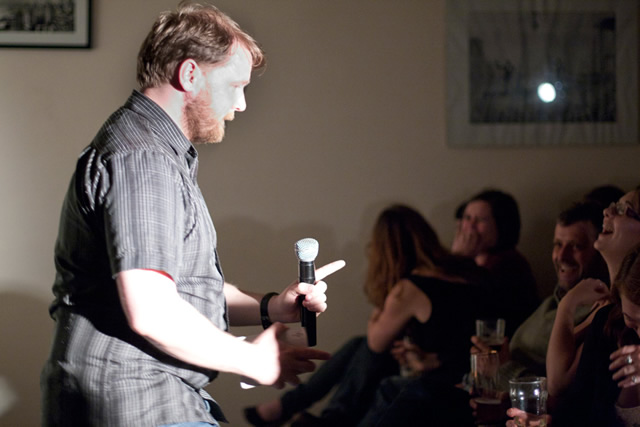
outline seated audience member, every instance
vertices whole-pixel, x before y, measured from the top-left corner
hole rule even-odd
[[[534,312],[519,326],[509,343],[506,337],[500,355],[499,381],[498,388],[506,392],[509,388],[508,379],[531,375],[546,376],[545,364],[547,348],[559,301],[572,288],[582,279],[592,277],[608,282],[606,266],[602,258],[593,246],[601,229],[603,217],[602,210],[598,204],[591,202],[583,202],[574,204],[558,216],[554,232],[552,252],[552,261],[556,271],[557,283],[552,295],[546,298]],[[473,352],[487,352],[491,349],[475,337],[471,337],[474,344]],[[575,324],[582,322],[590,309],[586,307],[576,313]]]
[[[375,223],[368,251],[368,268],[364,291],[374,308],[368,324],[366,341],[356,339],[351,341],[337,353],[339,362],[332,366],[335,356],[323,364],[309,381],[284,394],[279,400],[265,403],[249,411],[248,418],[253,425],[274,425],[285,421],[325,395],[334,383],[339,382],[339,387],[318,419],[307,413],[292,425],[312,425],[325,424],[349,426],[356,425],[370,405],[379,381],[392,370],[388,367],[389,351],[394,341],[407,336],[424,352],[438,355],[431,367],[430,375],[453,385],[468,367],[468,337],[472,334],[477,310],[482,306],[480,298],[486,292],[482,287],[487,274],[468,259],[451,255],[440,243],[436,234],[423,217],[414,209],[401,205],[393,205],[382,212]],[[394,360],[395,373],[398,367]]]
[[[473,258],[477,265],[485,268],[490,272],[495,284],[492,295],[495,316],[504,318],[506,322],[506,335],[510,337],[517,328],[535,309],[539,303],[535,280],[528,261],[516,248],[520,235],[521,222],[517,203],[511,195],[495,190],[487,190],[476,195],[467,201],[452,244],[452,253]]]
[[[453,425],[464,425],[474,421],[467,403],[465,410],[455,412],[452,419],[447,407],[459,407],[459,402],[468,400],[468,394],[455,386],[469,368],[468,341],[474,330],[475,319],[485,315],[486,287],[478,283],[472,261],[467,267],[464,262],[465,257],[452,256],[439,244],[436,235],[431,231],[430,244],[441,260],[432,266],[414,270],[413,274],[396,285],[386,298],[381,312],[373,314],[368,330],[368,340],[370,348],[375,351],[386,351],[404,335],[409,335],[418,353],[428,356],[415,363],[424,370],[413,377],[393,376],[383,380],[376,394],[376,398],[365,417],[358,425],[362,426],[379,425],[411,425],[417,421],[421,426],[426,418],[434,425],[449,423]],[[429,308],[426,312],[415,311],[414,307],[421,309],[425,302]],[[466,271],[473,271],[474,275],[462,274]],[[423,405],[428,400],[432,405]],[[428,227],[426,221],[421,227]]]
[[[598,311],[594,318],[585,338],[582,354],[574,381],[568,391],[566,398],[552,416],[553,426],[636,426],[640,418],[640,246],[636,246],[622,261],[618,274],[612,286],[610,299],[611,303]]]
[[[589,329],[594,316],[599,309],[608,302],[609,290],[602,281],[594,279],[587,279],[582,281],[567,293],[558,306],[547,353],[547,375],[549,392],[554,401],[561,398],[563,392],[573,381],[582,351],[585,332]],[[606,263],[610,280],[615,278],[625,256],[631,249],[640,243],[640,188],[626,194],[617,202],[604,209],[604,215],[602,231],[593,246],[599,251]],[[574,328],[575,312],[582,306],[593,306],[592,314],[578,326]]]
[[[608,283],[607,269],[603,259],[593,246],[601,230],[603,217],[602,210],[598,204],[591,202],[581,202],[573,205],[558,216],[555,227],[551,255],[556,274],[557,282],[553,294],[547,297],[534,312],[522,323],[508,343],[506,339],[500,354],[501,364],[499,374],[501,389],[508,390],[508,379],[524,376],[546,376],[546,353],[559,302],[570,289],[583,279],[594,278]],[[583,307],[575,312],[574,325],[584,320],[589,311],[589,307]],[[478,351],[489,352],[490,348],[473,336],[472,341]]]

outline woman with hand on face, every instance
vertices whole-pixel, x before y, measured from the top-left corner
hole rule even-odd
[[[525,258],[516,248],[520,235],[521,222],[517,203],[511,195],[497,190],[486,190],[472,197],[464,206],[461,217],[457,223],[457,228],[452,247],[452,253],[473,259],[477,265],[488,270],[492,277],[494,284],[492,298],[495,316],[504,318],[506,322],[506,335],[510,337],[517,328],[537,307],[539,302],[535,280],[529,264]]]
[[[553,401],[561,400],[565,391],[574,380],[583,349],[584,340],[601,308],[610,302],[609,290],[605,284],[595,279],[585,279],[568,292],[559,305],[547,353],[547,372],[549,393]],[[594,245],[606,262],[612,284],[621,268],[625,255],[640,243],[640,188],[624,195],[617,203],[613,203],[604,210],[603,230]],[[573,316],[578,307],[584,305],[593,305],[592,314],[581,324],[574,328]]]

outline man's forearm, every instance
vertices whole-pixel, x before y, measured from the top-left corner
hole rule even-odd
[[[274,356],[262,354],[260,348],[242,341],[218,328],[194,307],[178,295],[175,284],[171,278],[159,272],[144,270],[131,270],[118,274],[117,281],[121,302],[131,328],[160,350],[180,360],[204,368],[254,377],[261,360]]]
[[[241,290],[236,286],[225,282],[224,289],[224,293],[229,309],[229,317],[231,325],[236,326],[248,326],[261,324],[260,319],[260,302],[263,295],[258,293],[254,293]]]

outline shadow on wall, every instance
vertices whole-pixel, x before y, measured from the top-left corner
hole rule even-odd
[[[0,364],[0,426],[39,426],[41,409],[39,379],[42,366],[48,354],[52,336],[53,321],[48,315],[48,303],[30,296],[10,292],[0,294]],[[2,288],[18,288],[15,284],[8,286],[4,283]]]

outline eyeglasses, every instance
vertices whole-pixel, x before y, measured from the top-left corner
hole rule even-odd
[[[640,214],[638,213],[628,205],[622,202],[612,202],[609,207],[614,209],[615,213],[619,216],[626,216],[636,220],[640,222]]]

